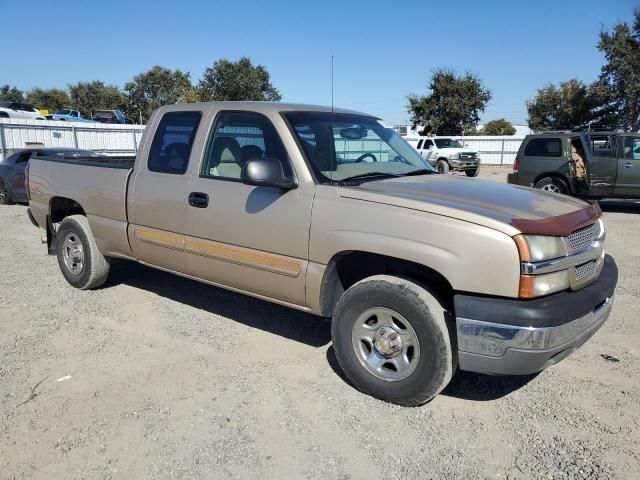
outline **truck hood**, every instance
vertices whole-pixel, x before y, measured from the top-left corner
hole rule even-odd
[[[551,235],[566,235],[575,229],[593,222],[599,215],[599,209],[588,203],[563,195],[480,179],[431,174],[413,177],[405,177],[367,182],[355,187],[339,187],[339,193],[341,197],[373,202],[432,213],[478,224],[500,231],[511,236],[520,233],[531,233]]]
[[[479,152],[468,148],[449,147],[445,148],[436,148],[437,151],[442,154],[451,155],[457,153],[471,153],[476,154]]]

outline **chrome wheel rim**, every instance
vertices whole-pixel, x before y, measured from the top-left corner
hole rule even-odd
[[[420,346],[416,332],[408,321],[396,311],[381,306],[368,309],[359,316],[354,324],[352,331],[352,345],[356,356],[363,367],[371,374],[380,379],[387,381],[400,381],[411,375],[417,367],[420,357]]]
[[[559,188],[557,185],[553,184],[546,184],[548,185],[544,185],[541,189],[545,191],[556,193],[561,193]]]
[[[71,274],[76,275],[81,274],[84,268],[84,250],[81,242],[78,236],[73,233],[69,233],[65,238],[62,245],[62,253],[64,262],[67,269]]]

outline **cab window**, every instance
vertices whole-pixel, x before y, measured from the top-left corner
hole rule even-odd
[[[591,152],[593,156],[600,157],[615,157],[615,147],[611,137],[607,135],[591,135],[589,138],[589,144]]]
[[[240,180],[242,169],[249,160],[265,157],[275,158],[281,162],[285,173],[290,174],[291,169],[285,149],[275,129],[271,123],[265,116],[251,112],[222,112],[218,116],[208,142],[200,173],[201,177],[234,180]]]
[[[188,111],[186,112],[171,112],[164,114],[158,126],[151,146],[147,165],[150,171],[171,174],[182,174],[186,172],[191,152],[202,113],[198,111]]]
[[[623,151],[623,155],[625,159],[640,160],[640,137],[633,137],[629,136],[624,138]]]

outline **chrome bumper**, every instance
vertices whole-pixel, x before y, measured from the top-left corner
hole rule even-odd
[[[587,314],[568,323],[553,327],[526,327],[493,323],[465,318],[456,317],[459,360],[460,369],[464,370],[494,374],[527,374],[539,371],[563,359],[582,345],[598,330],[610,315],[614,300],[612,295]]]

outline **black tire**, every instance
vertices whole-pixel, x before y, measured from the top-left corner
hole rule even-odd
[[[57,244],[56,248],[59,266],[63,275],[70,285],[83,290],[96,288],[102,285],[107,279],[109,271],[109,262],[98,249],[86,217],[82,215],[73,215],[64,219],[57,230],[56,237]],[[81,263],[73,261],[81,258]],[[82,250],[73,251],[79,246]]]
[[[5,205],[10,205],[14,203],[12,199],[11,193],[8,186],[3,178],[0,178],[0,204]]]
[[[429,291],[406,279],[387,275],[377,275],[358,282],[346,291],[336,306],[332,322],[332,339],[336,357],[343,372],[356,388],[365,393],[382,400],[405,406],[419,406],[432,399],[445,388],[451,379],[455,366],[454,352],[445,319],[445,310],[439,301]],[[372,309],[389,309],[408,323],[418,341],[417,359],[412,371],[404,378],[393,380],[380,378],[367,369],[357,334],[357,327]],[[378,358],[382,358],[377,347],[372,346],[369,352],[370,357],[375,347]],[[373,324],[374,330],[379,319],[375,318]],[[384,364],[379,371],[384,371]]]
[[[449,165],[446,161],[441,159],[437,161],[436,166],[437,171],[442,174],[448,174],[450,169]]]
[[[561,179],[557,177],[542,177],[539,181],[535,183],[534,188],[543,190],[555,193],[568,194],[569,190],[566,182]]]
[[[478,167],[474,170],[466,170],[465,173],[468,177],[477,177],[479,173],[480,169],[480,167]]]

